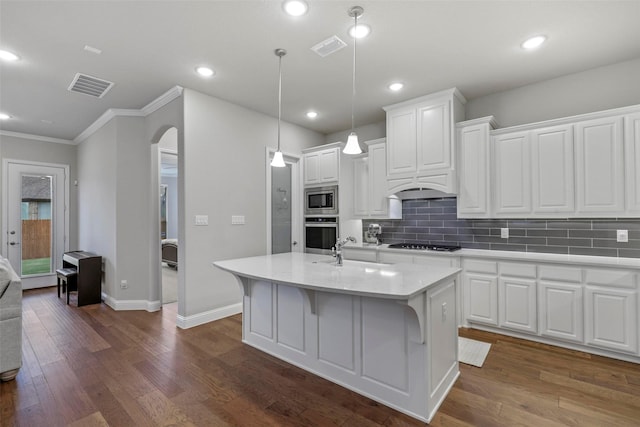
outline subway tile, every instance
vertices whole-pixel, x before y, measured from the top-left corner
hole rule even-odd
[[[461,219],[451,219],[453,220],[448,220],[444,221],[444,227],[469,228],[470,228],[470,225],[467,220]]]
[[[507,220],[493,219],[474,219],[470,220],[472,228],[502,228],[507,227]]]
[[[640,230],[640,220],[625,218],[617,221],[613,220],[593,220],[593,229],[615,229]]]
[[[404,219],[405,215],[413,215],[417,214],[417,208],[407,207],[403,207],[402,212],[403,217]]]
[[[420,242],[439,241],[443,241],[443,236],[444,235],[440,234],[424,233],[426,234],[417,234],[415,240]]]
[[[500,227],[517,228],[523,228],[527,229],[532,228],[547,228],[547,221],[543,220],[524,220],[516,219],[514,220],[508,220],[508,224]]]
[[[491,229],[487,228],[470,228],[471,232],[475,235],[482,236],[487,235],[487,236],[491,234]],[[466,229],[462,229],[465,230],[466,233]]]
[[[547,240],[547,245],[554,246],[566,246],[587,247],[591,247],[592,243],[591,239],[577,238],[573,239],[569,238],[556,238],[549,237]]]
[[[443,210],[443,208],[439,207],[417,207],[416,210],[416,214],[422,214],[420,215],[429,214],[442,214]]]
[[[507,239],[503,239],[498,236],[480,236],[476,235],[473,239],[477,242],[496,243],[507,243]]]
[[[622,257],[635,258],[640,258],[640,249],[632,249],[622,248],[618,250],[618,256]]]
[[[425,234],[430,233],[429,228],[427,227],[405,227],[404,230],[405,233],[418,233]]]
[[[615,230],[568,230],[569,237],[574,238],[581,238],[604,239],[616,239],[616,234]]]
[[[569,247],[559,246],[554,246],[532,245],[527,245],[527,252],[546,253],[568,254]]]
[[[458,234],[458,229],[456,228],[449,228],[435,227],[431,227],[429,232],[431,233],[446,234]]]
[[[474,249],[478,249],[489,250],[490,248],[490,244],[488,243],[471,242],[471,243],[466,242],[461,245],[464,248]]]
[[[526,245],[513,244],[509,244],[491,243],[491,250],[513,251],[518,251],[525,252],[526,250]]]
[[[524,229],[509,228],[509,236],[525,236],[526,234],[526,230]],[[501,229],[499,228],[492,228],[490,232],[492,236],[493,235],[500,236],[501,234]]]
[[[506,240],[510,244],[516,244],[537,245],[545,245],[547,239],[544,237],[511,237],[511,236]]]
[[[607,248],[621,248],[640,249],[640,241],[635,241],[631,240],[627,242],[619,242],[615,239],[593,239],[592,247]]]
[[[430,206],[435,207],[455,207],[457,206],[457,202],[456,198],[443,198],[439,199],[430,199]]]
[[[466,235],[450,234],[446,234],[443,236],[443,240],[447,241],[456,242],[459,244],[463,242],[468,243],[473,243],[473,235]]]
[[[613,257],[618,257],[618,250],[610,248],[597,248],[575,247],[569,247],[569,254],[576,255],[604,256]]]
[[[416,221],[416,226],[421,227],[443,227],[444,225],[444,221],[440,220],[437,221],[433,220],[420,220]]]
[[[591,229],[593,223],[589,220],[583,220],[573,219],[568,221],[554,220],[549,220],[547,223],[547,228],[550,229]]]
[[[527,229],[526,235],[532,237],[567,237],[568,233],[568,230],[556,229],[550,230],[552,229]],[[583,237],[581,236],[574,236],[577,237]]]
[[[445,221],[443,220],[448,220],[452,219],[450,215],[444,214],[430,214],[430,220],[440,220]]]

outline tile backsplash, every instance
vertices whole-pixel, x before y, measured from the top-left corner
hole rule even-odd
[[[402,202],[403,219],[394,220],[363,220],[363,233],[371,222],[382,225],[382,243],[422,242],[459,245],[465,248],[584,255],[640,258],[640,218],[556,219],[457,219],[456,198],[406,200]],[[616,241],[616,233],[618,229],[628,230],[629,241],[625,243]],[[501,238],[501,228],[509,228],[509,238]]]

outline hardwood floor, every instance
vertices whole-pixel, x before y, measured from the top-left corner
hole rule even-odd
[[[236,316],[187,330],[175,328],[176,305],[165,305],[161,312],[115,312],[103,304],[75,308],[57,298],[55,287],[24,292],[23,367],[15,380],[0,385],[0,425],[6,426],[290,426],[408,426],[424,424],[256,350],[241,343],[241,317]],[[430,425],[436,426],[640,426],[640,365],[633,364],[474,330],[461,330],[461,335],[494,344],[482,369],[460,364],[461,376]]]

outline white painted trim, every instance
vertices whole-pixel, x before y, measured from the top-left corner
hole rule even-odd
[[[175,86],[168,91],[145,106],[141,109],[120,109],[110,108],[92,124],[88,127],[73,140],[73,143],[78,144],[84,141],[112,119],[117,116],[141,117],[145,117],[182,95],[183,88],[179,86]]]
[[[75,145],[76,143],[74,141],[65,139],[49,137],[31,134],[1,130],[0,131],[0,135],[19,138],[26,139],[43,142],[59,143],[62,144]]]
[[[183,87],[179,86],[175,86],[142,108],[141,110],[144,114],[144,116],[147,116],[168,104],[168,103],[181,96],[183,92]]]
[[[102,300],[105,304],[111,308],[116,311],[139,310],[143,310],[147,311],[152,312],[160,310],[161,306],[161,301],[135,300],[117,300],[111,296],[106,294],[107,293],[101,292]]]
[[[185,316],[177,315],[176,321],[176,325],[182,329],[186,329],[217,320],[237,314],[242,313],[242,302],[218,308],[189,316]]]

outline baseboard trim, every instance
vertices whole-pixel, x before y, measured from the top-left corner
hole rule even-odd
[[[157,300],[156,301],[140,300],[117,300],[109,295],[108,295],[103,292],[102,295],[102,299],[105,304],[110,307],[116,311],[137,310],[143,310],[147,311],[152,312],[160,310],[161,306],[161,301]]]
[[[242,302],[218,308],[208,311],[189,316],[185,316],[177,315],[176,324],[180,329],[186,329],[217,320],[237,314],[242,313]]]

